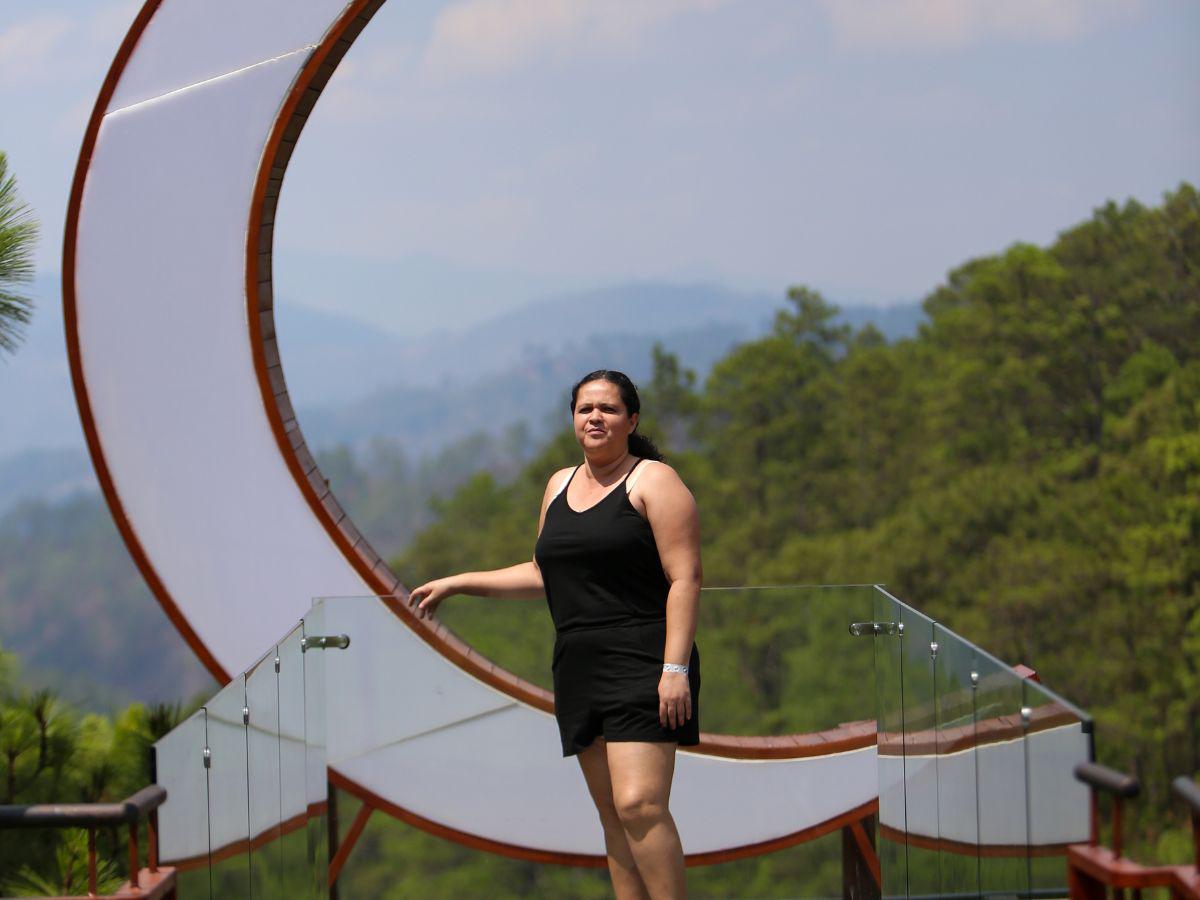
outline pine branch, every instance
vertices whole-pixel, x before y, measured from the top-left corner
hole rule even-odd
[[[28,206],[21,201],[17,193],[15,177],[9,174],[6,155],[0,150],[0,351],[14,352],[24,335],[24,326],[30,322],[34,306],[32,297],[18,289],[19,285],[32,281],[34,270],[33,250],[37,242],[39,226]]]

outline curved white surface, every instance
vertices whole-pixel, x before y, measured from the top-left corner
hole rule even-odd
[[[84,191],[78,227],[76,277],[78,331],[82,365],[98,439],[125,512],[156,571],[199,638],[228,672],[244,671],[287,623],[300,619],[314,593],[369,593],[315,517],[284,462],[263,409],[247,331],[245,285],[245,241],[253,184],[271,122],[307,55],[301,52],[107,115],[103,122]]]
[[[303,617],[313,596],[371,593],[312,512],[280,452],[260,395],[248,331],[245,261],[253,188],[275,118],[304,63],[346,4],[329,0],[164,0],[151,19],[117,83],[87,169],[75,238],[75,291],[80,365],[97,444],[130,528],[177,609],[226,672],[242,671],[291,623]],[[357,651],[330,665],[330,764],[388,802],[468,834],[529,848],[603,854],[603,842],[576,763],[562,759],[553,718],[478,681],[432,649],[379,603],[344,612],[351,624],[329,623],[354,635]],[[680,754],[674,799],[688,852],[725,849],[790,834],[860,805],[875,793],[874,749],[849,754],[763,763]],[[282,797],[249,798],[251,823],[236,778],[244,685],[237,679],[207,707],[213,807],[234,809],[236,819],[211,821],[213,849],[268,824]]]
[[[1089,838],[1088,787],[1068,775],[1075,763],[1088,759],[1088,737],[1077,722],[1031,732],[1027,735],[941,754],[879,755],[878,760],[880,791],[880,823],[895,830],[926,838],[997,847],[1043,846],[1083,842]]]

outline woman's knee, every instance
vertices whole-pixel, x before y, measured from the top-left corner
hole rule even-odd
[[[647,826],[663,818],[667,810],[666,800],[656,792],[643,789],[627,789],[614,796],[614,804],[616,813],[623,826],[627,829]]]
[[[615,805],[611,799],[598,798],[593,795],[593,800],[602,826],[605,831],[621,830],[623,826],[622,822]]]

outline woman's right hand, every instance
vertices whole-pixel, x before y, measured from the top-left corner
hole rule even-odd
[[[458,592],[454,585],[452,577],[447,577],[430,581],[412,590],[409,595],[409,604],[419,618],[432,618],[438,606],[446,597]]]

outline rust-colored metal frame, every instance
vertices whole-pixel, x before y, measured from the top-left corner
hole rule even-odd
[[[431,647],[476,678],[515,699],[547,713],[554,713],[553,695],[488,660],[438,622],[417,618],[406,605],[407,591],[350,520],[334,496],[303,439],[286,387],[274,326],[272,276],[272,248],[275,214],[287,164],[309,115],[341,59],[385,0],[357,0],[348,6],[307,60],[274,121],[255,182],[247,235],[245,275],[250,344],[264,408],[284,460],[313,513],[370,590]],[[65,338],[73,387],[87,446],[102,492],[129,553],[168,618],[215,679],[225,685],[232,677],[199,638],[159,577],[125,511],[107,463],[90,404],[80,350],[75,279],[77,231],[84,188],[102,119],[127,63],[162,0],[145,0],[120,46],[102,84],[87,125],[75,171],[66,214],[62,270]],[[819,733],[765,737],[702,734],[701,743],[689,751],[714,756],[746,760],[797,759],[867,748],[875,743],[874,723],[857,722]],[[544,862],[591,865],[603,859],[514,848],[440,826],[379,798],[377,806],[406,821],[465,844]],[[770,842],[705,855],[705,861],[717,862],[769,852],[820,835],[811,828]],[[348,790],[363,791],[342,778]]]
[[[602,868],[606,866],[606,857],[602,855],[564,853],[548,851],[500,842],[459,831],[432,821],[396,805],[331,769],[330,784],[355,796],[367,807],[381,810],[406,823],[443,838],[454,841],[468,847],[526,861],[583,867]],[[878,800],[871,800],[828,820],[780,837],[757,843],[719,851],[686,855],[685,861],[688,866],[712,865],[777,851],[812,840],[876,815],[878,810]]]

